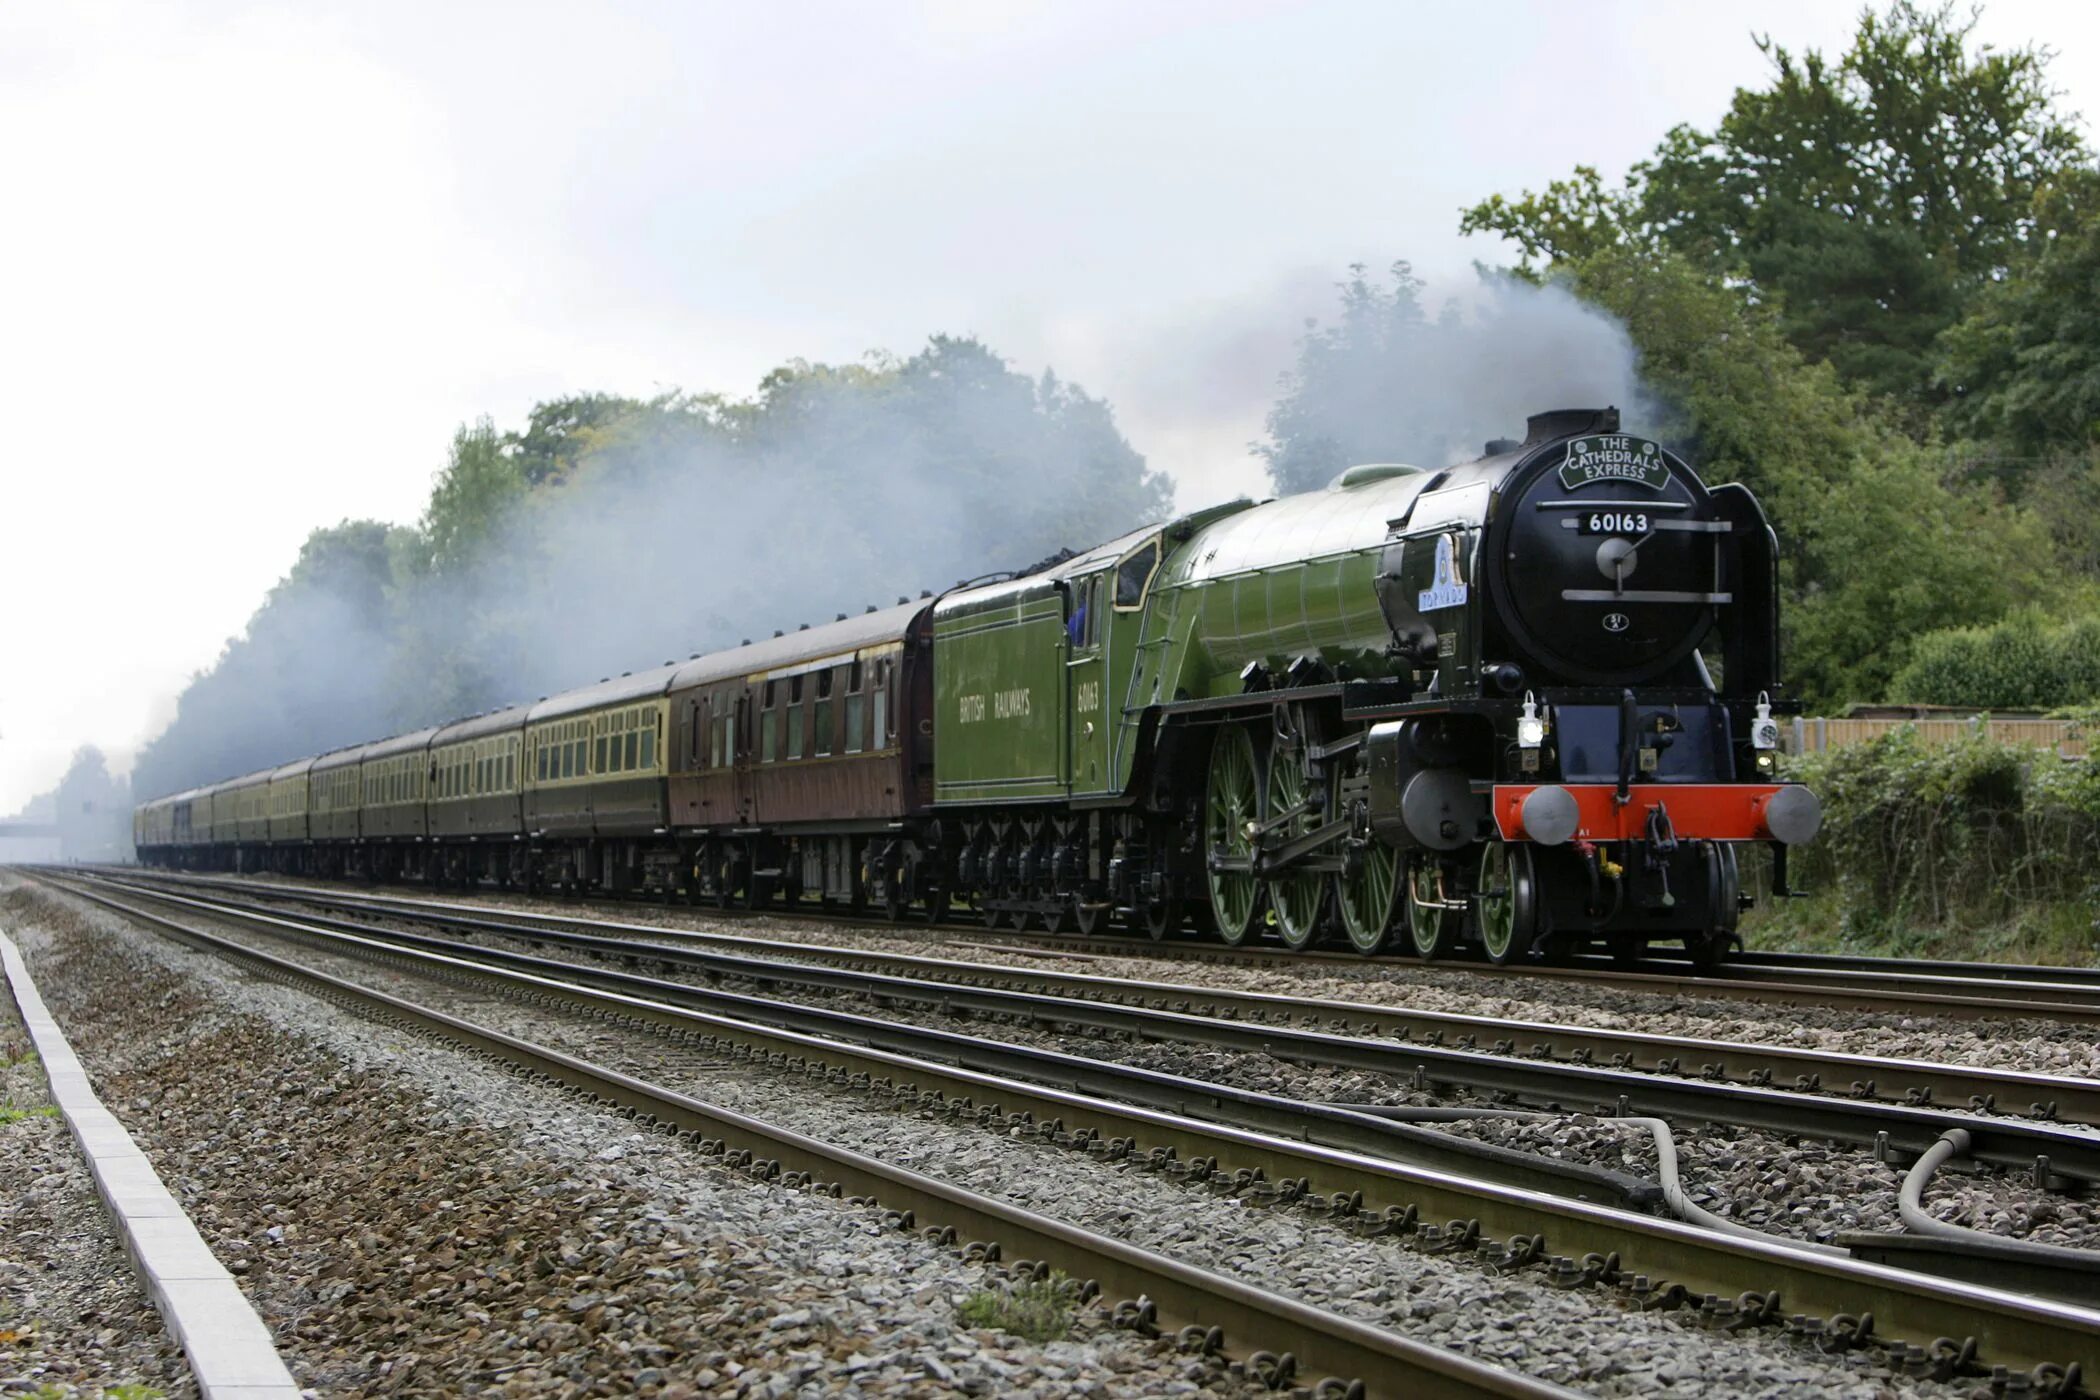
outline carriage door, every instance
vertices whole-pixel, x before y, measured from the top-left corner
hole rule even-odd
[[[1074,795],[1099,792],[1113,781],[1111,758],[1113,731],[1105,653],[1105,644],[1111,618],[1110,591],[1112,569],[1070,580],[1067,586],[1066,627],[1070,734],[1067,783]]]
[[[738,821],[749,823],[753,818],[755,784],[754,771],[750,766],[755,730],[753,719],[753,690],[746,684],[736,695],[733,724],[730,731],[734,745],[734,754],[730,760],[734,776]]]

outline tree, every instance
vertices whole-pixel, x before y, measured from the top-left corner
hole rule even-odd
[[[439,572],[464,567],[527,490],[529,480],[517,453],[511,452],[489,418],[484,417],[472,426],[456,430],[447,467],[438,475],[419,525],[423,559],[430,570]]]
[[[2065,179],[2040,201],[2041,216],[2051,227],[2018,273],[1990,286],[1976,299],[1967,317],[1943,336],[1937,383],[1949,399],[1947,417],[1958,432],[1991,444],[1999,453],[2029,460],[2005,464],[1997,474],[2017,486],[2049,455],[2100,446],[2100,175]]]
[[[1830,365],[1810,363],[1790,342],[1775,311],[1749,303],[1678,256],[1618,249],[1595,255],[1564,274],[1583,297],[1624,318],[1661,415],[1659,435],[1683,452],[1708,481],[1741,480],[1759,495],[1781,541],[1787,671],[1794,692],[1821,706],[1881,697],[1918,635],[1940,628],[1989,622],[2015,604],[2053,598],[2059,589],[2045,527],[2032,513],[2005,505],[1987,491],[1961,486],[1937,454],[1912,442],[1873,401],[1847,388]]]
[[[1766,37],[1756,41],[1773,68],[1768,88],[1739,91],[1713,132],[1680,125],[1612,191],[1592,168],[1513,200],[1496,195],[1463,212],[1462,230],[1500,234],[1519,245],[1529,275],[1615,247],[1674,250],[1711,275],[1737,282],[1751,300],[1774,306],[1789,340],[1812,359],[1831,362],[1849,385],[1923,405],[1934,396],[1933,340],[1960,316],[1972,298],[2018,263],[2038,230],[2036,197],[2089,156],[2047,81],[2048,52],[2032,47],[2002,53],[1972,43],[1976,19],[1899,0],[1883,14],[1865,12],[1850,49],[1833,63],[1813,50],[1798,56]]]
[[[515,463],[519,477],[528,485],[537,486],[564,479],[595,440],[599,431],[631,416],[642,404],[624,396],[601,393],[584,393],[538,403],[530,412],[526,428],[505,438],[503,447]]]

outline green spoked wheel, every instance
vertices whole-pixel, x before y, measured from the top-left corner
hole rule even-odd
[[[1295,951],[1309,946],[1319,932],[1329,880],[1320,872],[1287,873],[1270,881],[1270,897],[1284,944]],[[1321,823],[1317,806],[1307,809],[1308,785],[1297,750],[1279,750],[1272,755],[1266,789],[1265,823],[1295,812],[1277,831],[1284,841],[1308,834]]]
[[[1244,942],[1254,929],[1261,888],[1251,868],[1254,851],[1250,827],[1257,822],[1260,800],[1256,755],[1247,729],[1234,724],[1219,731],[1212,749],[1205,804],[1205,853],[1221,854],[1243,868],[1207,872],[1208,891],[1220,939],[1233,946]]]
[[[1344,870],[1334,877],[1335,897],[1345,935],[1352,949],[1367,955],[1377,953],[1386,943],[1400,889],[1400,859],[1397,852],[1375,840],[1368,840],[1347,858]]]
[[[1483,847],[1476,899],[1479,933],[1483,949],[1493,963],[1504,964],[1529,952],[1537,929],[1537,901],[1530,846],[1494,841]]]
[[[1457,949],[1462,923],[1461,910],[1448,907],[1438,862],[1432,857],[1422,856],[1410,861],[1407,883],[1407,917],[1411,944],[1417,956],[1430,961],[1450,956]]]

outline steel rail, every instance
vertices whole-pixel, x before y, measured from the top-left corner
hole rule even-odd
[[[343,930],[336,921],[309,917],[293,920],[171,894],[140,891],[148,901],[246,924],[351,956],[387,955],[406,949],[433,962],[409,964],[417,971],[431,965],[486,978],[494,970],[502,987],[585,987],[838,1042],[870,1046],[901,1056],[996,1075],[1011,1092],[1013,1079],[1104,1097],[1308,1143],[1537,1190],[1644,1206],[1662,1201],[1658,1186],[1627,1174],[1568,1162],[1414,1127],[1343,1105],[1315,1103],[1168,1073],[827,1008],[674,983],[633,974],[413,935]],[[135,915],[144,912],[111,899],[107,905]]]
[[[1303,1063],[1379,1074],[1426,1089],[1459,1087],[1545,1108],[1740,1126],[1868,1146],[1904,1162],[1924,1153],[1952,1126],[1970,1132],[1973,1157],[2032,1172],[2042,1186],[2057,1177],[2100,1182],[2100,1135],[2045,1121],[2025,1121],[1865,1099],[1838,1099],[1779,1089],[1428,1044],[1393,1041],[1139,1005],[792,962],[765,961],[693,947],[599,939],[592,951],[750,981],[929,1006],[949,1015],[958,1011],[1269,1055]],[[422,935],[358,925],[359,933],[420,944],[451,956],[498,956],[570,977],[630,977]],[[639,979],[656,996],[715,996],[688,984]],[[519,936],[580,946],[588,936],[549,929]],[[182,902],[190,897],[157,891],[153,897]]]
[[[1256,966],[1338,964],[1422,967],[1507,980],[1523,978],[1661,995],[1823,1005],[1859,1011],[1958,1018],[2036,1018],[2100,1026],[2100,983],[2079,977],[2060,981],[1906,972],[1865,973],[1797,964],[1745,968],[1745,976],[1728,976],[1738,965],[1731,960],[1718,974],[1695,973],[1686,963],[1650,960],[1628,969],[1583,962],[1571,965],[1526,963],[1498,966],[1483,960],[1426,961],[1394,952],[1373,956],[1323,949],[1292,951],[1271,944],[1232,946],[1176,938],[1157,942],[1137,937],[1034,934],[955,921],[938,926],[915,923],[892,926],[837,909],[782,907],[707,911],[729,917],[784,917],[890,929],[969,928],[1022,948]],[[295,890],[299,885],[264,885],[234,877],[155,872],[179,880],[231,883],[249,889]]]
[[[1978,982],[2008,981],[2054,983],[2100,989],[2100,967],[1885,957],[1871,955],[1798,952],[1778,950],[1754,950],[1733,955],[1727,962],[1727,967],[1782,968],[1810,972],[1837,971],[1943,976]]]
[[[2100,1080],[1772,1045],[1540,1022],[1356,1002],[984,964],[873,950],[552,914],[518,914],[477,906],[316,891],[288,897],[310,907],[373,913],[541,944],[586,950],[631,962],[655,957],[628,935],[686,945],[876,969],[900,975],[1120,1002],[1261,1022],[1318,1026],[1472,1049],[1485,1045],[1495,1054],[1568,1061],[1839,1096],[1989,1113],[2023,1107],[2031,1117],[2100,1126]]]
[[[1572,1400],[1579,1392],[1445,1351],[943,1181],[676,1091],[143,910],[125,909],[127,915],[163,928],[185,942],[258,969],[270,976],[317,989],[331,999],[444,1037],[629,1112],[651,1125],[702,1138],[702,1147],[753,1169],[755,1175],[835,1195],[864,1196],[909,1229],[921,1217],[940,1222],[942,1243],[997,1246],[985,1258],[1022,1257],[1058,1264],[1075,1277],[1092,1280],[1107,1296],[1150,1301],[1163,1324],[1219,1329],[1238,1346],[1259,1345],[1298,1358],[1337,1378],[1362,1382],[1367,1394],[1401,1397],[1423,1394]],[[121,903],[87,894],[114,909]]]
[[[1381,1177],[1389,1189],[1414,1195],[1373,1215],[1376,1197],[1312,1197],[1305,1177],[1291,1194],[1338,1214],[1359,1219],[1363,1233],[1404,1233],[1434,1252],[1476,1248],[1505,1268],[1543,1261],[1550,1281],[1566,1286],[1615,1285],[1640,1306],[1695,1305],[1718,1322],[1777,1321],[1825,1346],[1889,1345],[1897,1364],[1922,1375],[1944,1366],[1945,1339],[1960,1339],[1962,1365],[1993,1363],[2030,1370],[2038,1386],[2058,1386],[2063,1377],[2100,1367],[2100,1311],[1800,1249],[1783,1242],[1744,1239],[1605,1207],[1184,1120],[1182,1129],[1240,1136],[1252,1152],[1288,1152],[1300,1163],[1314,1153]],[[381,945],[381,955],[428,973],[442,961],[471,976],[538,983],[552,997],[599,1005],[608,1019],[640,1023],[673,1019],[714,1039],[799,1047],[808,1057],[884,1056],[882,1052],[756,1026],[669,1005]],[[75,891],[85,898],[242,955],[269,956],[242,944],[90,891]],[[909,1060],[898,1068],[912,1083],[891,1082],[882,1090],[898,1098],[957,1104],[938,1089],[928,1096],[918,1085],[972,1072]],[[1149,1111],[1059,1095],[1072,1111],[1151,1115]],[[808,1065],[776,1048],[767,1058],[791,1069]],[[1060,1094],[1056,1090],[1001,1084],[1001,1093]],[[980,1119],[1000,1121],[999,1108],[973,1105]],[[1143,1161],[1144,1142],[1132,1138],[1123,1149]],[[339,941],[347,936],[316,928],[308,937]],[[1415,1224],[1440,1217],[1452,1222],[1443,1228]],[[1252,1186],[1259,1178],[1244,1172],[1233,1179]]]

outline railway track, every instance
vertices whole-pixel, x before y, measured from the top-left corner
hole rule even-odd
[[[726,1041],[810,1073],[859,1077],[886,1094],[972,1105],[967,1111],[1002,1122],[1017,1116],[1007,1104],[1028,1103],[1026,1127],[1070,1144],[1148,1160],[1164,1171],[1189,1168],[1173,1135],[1193,1133],[1203,1140],[1204,1177],[1257,1195],[1267,1193],[1360,1221],[1364,1230],[1404,1233],[1422,1247],[1492,1249],[1511,1267],[1543,1266],[1552,1282],[1626,1289],[1639,1304],[1692,1301],[1719,1321],[1741,1325],[1740,1309],[1776,1322],[1783,1301],[1789,1326],[1807,1335],[1849,1344],[1864,1312],[1895,1326],[1896,1355],[1904,1366],[1924,1375],[1948,1364],[1940,1338],[1976,1338],[1995,1361],[2029,1371],[2036,1386],[2061,1393],[2078,1366],[2093,1368],[2100,1313],[1932,1279],[1767,1240],[1746,1240],[1536,1191],[1478,1181],[1309,1143],[1295,1143],[1209,1124],[1016,1080],[986,1084],[915,1043],[910,1054],[840,1039],[839,1013],[785,1003],[793,1017],[832,1016],[827,1035],[752,1019],[757,999],[619,973],[544,962],[537,972],[468,945],[441,953],[430,940],[340,931],[313,917],[294,918],[221,904],[194,908],[192,916],[231,920],[276,936],[449,977],[509,987],[509,994],[585,1007],[598,1015]],[[218,937],[103,892],[90,897],[189,936]],[[714,999],[712,1011],[681,1004],[696,994]],[[132,892],[166,907],[178,895]]]
[[[1590,958],[1559,966],[1535,963],[1500,966],[1481,960],[1426,961],[1394,952],[1369,957],[1331,949],[1287,950],[1276,944],[1225,945],[1192,937],[1168,939],[1038,932],[953,920],[932,927],[920,922],[889,926],[862,914],[813,905],[783,905],[758,909],[707,909],[709,917],[783,917],[930,935],[941,930],[968,934],[974,943],[1052,955],[1119,956],[1245,966],[1375,966],[1416,967],[1668,996],[1736,999],[1888,1014],[1976,1018],[2036,1018],[2100,1026],[2100,968],[2066,968],[1808,954],[1752,953],[1724,964],[1719,974],[1698,974],[1688,962],[1651,958],[1625,967]],[[252,879],[153,872],[156,877],[253,892],[305,890],[328,894],[326,888]],[[622,908],[624,901],[593,897],[588,903],[604,908]],[[518,918],[564,918],[505,910]],[[112,873],[139,874],[136,869],[111,867]]]
[[[2100,1127],[2100,1080],[1625,1030],[1606,1029],[1108,977],[1046,968],[1030,969],[632,923],[313,888],[239,885],[235,894],[365,917],[394,917],[477,935],[491,935],[633,961],[636,940],[653,945],[647,957],[665,965],[857,992],[870,976],[931,981],[941,986],[893,991],[997,1015],[1006,1003],[968,1000],[957,988],[983,988],[1282,1027],[1314,1028],[1401,1040],[1415,1046],[1422,1078],[1493,1093],[1513,1087],[1495,1075],[1468,1073],[1481,1056],[1568,1065],[1588,1072],[1576,1080],[1548,1079],[1530,1089],[1536,1102],[1565,1102],[1552,1096],[1588,1091],[1581,1101],[1603,1110],[1665,1110],[1657,1099],[1624,1091],[1634,1075],[1694,1077],[1702,1083],[1687,1091],[1720,1117],[1744,1100],[1712,1094],[1706,1083],[1825,1098],[1798,1115],[1774,1110],[1760,1120],[1774,1129],[1873,1144],[1890,1123],[1863,1124],[1849,1135],[1829,1130],[1861,1103],[1947,1109]],[[1883,1150],[1916,1156],[1934,1139],[1892,1132]],[[2097,1146],[2070,1136],[2076,1160],[2083,1180]],[[2064,1135],[2046,1129],[2032,1141],[2040,1156]],[[1949,1126],[1928,1114],[1909,1119],[1915,1131]],[[812,961],[850,971],[849,979],[813,973]],[[2000,1161],[2034,1166],[2033,1156],[2007,1154]]]
[[[675,1091],[150,911],[68,880],[51,883],[274,980],[296,985],[353,1010],[450,1041],[697,1142],[700,1150],[762,1178],[868,1204],[894,1226],[923,1229],[928,1236],[991,1261],[1013,1260],[1012,1271],[1024,1277],[1048,1265],[1084,1282],[1080,1292],[1115,1299],[1117,1320],[1145,1331],[1179,1333],[1184,1344],[1217,1347],[1228,1339],[1245,1356],[1248,1373],[1284,1385],[1308,1369],[1328,1373],[1314,1393],[1331,1397],[1436,1395],[1571,1400],[1580,1393],[1421,1343],[1126,1243]],[[613,1003],[600,1001],[600,1013],[615,1014]],[[733,1035],[733,1022],[715,1028]],[[692,1036],[700,1022],[680,1028]]]
[[[1508,1026],[1484,1049],[1479,1018],[1428,1017],[1355,1005],[1043,972],[1026,972],[746,939],[729,952],[698,933],[670,941],[666,930],[641,943],[579,920],[535,925],[398,903],[389,908],[354,898],[305,895],[309,906],[389,915],[463,933],[517,939],[590,955],[754,984],[869,997],[879,1005],[895,1003],[1273,1056],[1329,1068],[1358,1070],[1445,1092],[1455,1089],[1547,1110],[1654,1116],[1687,1123],[1724,1123],[1871,1147],[1895,1161],[1913,1161],[1955,1126],[1970,1131],[1976,1159],[2035,1172],[2038,1178],[2100,1184],[2100,1136],[2050,1120],[2068,1099],[2087,1122],[2100,1121],[2100,1082],[1913,1064],[1910,1089],[1898,1103],[1864,1092],[1884,1062],[1824,1052],[1777,1052],[1803,1089],[1780,1087],[1776,1076],[1750,1067],[1760,1048],[1629,1033],[1589,1033],[1590,1044],[1555,1055],[1553,1038],[1573,1028]],[[1579,1051],[1614,1044],[1643,1046],[1650,1067],[1618,1066]],[[2023,1121],[1975,1111],[2002,1095],[2012,1104],[2044,1110]],[[420,945],[447,956],[517,956],[430,938]],[[1835,1088],[1850,1079],[1859,1091],[1840,1098],[1803,1090],[1827,1075]],[[586,968],[520,959],[548,975],[601,976]],[[1933,1085],[1949,1088],[1965,1113],[1932,1106]],[[308,913],[306,921],[343,932],[363,927]],[[1687,1062],[1720,1069],[1700,1078],[1681,1077]],[[1729,1056],[1736,1056],[1750,1082],[1726,1077]],[[237,897],[218,896],[220,909],[255,908]],[[845,966],[821,966],[805,960],[818,953]],[[1448,1039],[1442,1032],[1455,1021],[1468,1029]],[[1384,1037],[1409,1031],[1404,1046]],[[415,936],[383,931],[377,936],[399,940]]]

